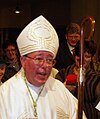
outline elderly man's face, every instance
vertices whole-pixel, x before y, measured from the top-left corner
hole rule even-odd
[[[51,71],[53,64],[53,59],[54,55],[52,53],[44,51],[37,51],[32,53],[31,53],[25,56],[23,56],[21,57],[21,61],[23,68],[24,68],[27,80],[32,84],[39,87],[40,86],[44,84],[47,80],[51,72]]]

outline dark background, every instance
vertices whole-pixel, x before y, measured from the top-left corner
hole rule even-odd
[[[49,20],[56,30],[58,34],[61,43],[64,39],[65,41],[65,30],[67,25],[71,22],[75,22],[80,24],[83,18],[87,16],[91,16],[95,19],[96,23],[95,28],[95,33],[93,38],[97,44],[97,55],[99,62],[100,60],[100,55],[99,57],[100,47],[99,49],[100,44],[100,40],[99,39],[100,35],[99,31],[100,33],[100,17],[99,13],[100,9],[99,8],[100,4],[100,0],[60,0],[0,0],[0,48],[2,47],[2,43],[6,40],[9,39],[15,41],[16,41],[17,37],[23,28],[31,21],[35,18],[40,15],[42,15]],[[20,9],[20,14],[15,14],[14,12],[17,5]],[[3,52],[0,52],[0,56],[2,53]]]

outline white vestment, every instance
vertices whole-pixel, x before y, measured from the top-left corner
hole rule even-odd
[[[52,77],[49,77],[43,89],[42,93],[41,93],[37,102],[37,107],[38,119],[77,119],[77,100],[64,86],[61,82],[57,80]],[[31,99],[25,83],[23,75],[22,76],[23,69],[21,69],[17,74],[7,81],[1,86],[0,87],[0,119],[34,119],[33,103]],[[37,98],[37,93],[31,86],[29,87],[33,96],[34,100]],[[85,115],[83,119],[86,119]]]

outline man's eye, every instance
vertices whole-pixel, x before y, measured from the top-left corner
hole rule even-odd
[[[4,70],[4,67],[1,67],[0,69],[3,70]]]
[[[50,59],[47,59],[47,62],[52,62],[54,60]]]
[[[33,60],[37,60],[40,61],[44,59],[42,58],[36,58]]]
[[[78,38],[78,36],[74,36],[74,38]]]

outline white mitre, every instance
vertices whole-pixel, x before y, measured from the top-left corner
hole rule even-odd
[[[21,56],[28,54],[35,51],[40,51],[40,50],[44,51],[48,51],[54,54],[54,58],[55,58],[58,50],[59,45],[59,41],[58,36],[55,30],[51,24],[50,24],[42,15],[38,17],[27,25],[20,34],[17,39],[17,43],[19,50]]]

